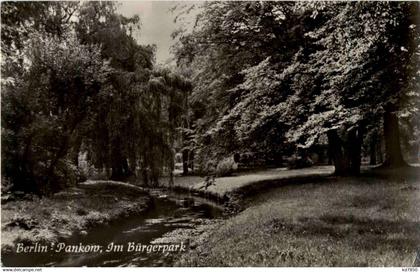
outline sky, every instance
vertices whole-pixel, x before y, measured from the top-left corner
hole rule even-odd
[[[134,35],[137,40],[140,44],[154,44],[157,46],[156,59],[157,63],[164,64],[170,57],[170,47],[173,43],[171,37],[171,33],[180,25],[173,22],[177,13],[172,13],[169,9],[180,2],[173,1],[121,1],[120,6],[118,11],[123,15],[129,17],[138,14],[141,21],[141,27],[140,32]],[[195,2],[182,2],[182,4],[190,5]],[[195,15],[191,15],[192,18]]]

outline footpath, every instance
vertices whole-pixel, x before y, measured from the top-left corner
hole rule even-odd
[[[235,194],[247,194],[255,190],[259,190],[293,183],[310,182],[315,179],[324,178],[333,174],[334,169],[333,166],[316,166],[308,168],[289,170],[285,168],[281,168],[269,169],[252,172],[237,173],[236,175],[228,177],[216,177],[215,182],[206,188],[205,187],[204,177],[196,176],[183,176],[175,177],[174,184],[174,190],[188,191],[211,198],[224,199]],[[168,178],[163,178],[160,182],[162,186],[168,186]]]

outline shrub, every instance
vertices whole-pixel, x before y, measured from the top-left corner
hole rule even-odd
[[[217,164],[216,171],[216,176],[222,177],[223,176],[229,176],[233,174],[236,169],[237,171],[237,164],[232,157],[228,157],[223,159]]]
[[[80,207],[81,208],[77,208],[76,210],[76,214],[80,216],[83,216],[88,214],[88,213],[85,209]]]
[[[59,38],[38,32],[32,33],[23,53],[28,60],[27,69],[14,71],[10,76],[17,80],[12,83],[2,83],[1,119],[2,123],[2,173],[13,185],[13,191],[33,192],[43,195],[49,195],[69,185],[75,184],[79,178],[77,172],[66,160],[68,156],[73,149],[76,138],[84,131],[83,124],[90,112],[92,103],[109,73],[108,64],[102,59],[100,46],[82,45],[74,33],[69,31]]]
[[[2,177],[1,180],[1,193],[4,194],[10,192],[13,185],[10,181],[10,180],[4,177]]]
[[[38,225],[38,221],[30,217],[26,216],[19,215],[15,215],[12,219],[7,225],[9,227],[18,227],[26,230],[30,230],[34,228]]]
[[[297,155],[296,154],[292,156],[289,161],[289,168],[292,169],[299,169],[309,167],[313,165],[313,161],[307,156],[303,156]]]
[[[93,166],[93,165],[87,163],[83,165],[80,168],[81,173],[87,178],[85,179],[96,180],[105,180],[109,179],[108,175],[105,170],[98,169]]]
[[[109,221],[109,215],[103,214],[97,211],[90,211],[85,217],[86,222],[85,225],[87,227],[91,227],[100,225],[105,223]]]
[[[54,174],[56,181],[54,185],[53,191],[59,191],[65,188],[73,186],[77,184],[86,180],[86,178],[80,170],[79,168],[69,161],[67,160],[61,160],[57,165],[56,170],[55,168]]]

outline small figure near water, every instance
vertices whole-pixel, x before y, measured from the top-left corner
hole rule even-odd
[[[213,185],[215,185],[215,175],[209,175],[211,176],[206,176],[204,180],[204,184],[201,188],[205,187],[204,188],[206,191],[207,189],[207,188]]]
[[[210,186],[215,185],[216,179],[215,181],[216,171],[216,167],[214,163],[210,161],[207,165],[207,174],[204,178],[204,185],[199,188],[200,189],[204,188],[206,191]]]

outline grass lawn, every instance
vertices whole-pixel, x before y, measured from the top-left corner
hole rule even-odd
[[[32,244],[36,242],[56,242],[59,237],[67,237],[76,232],[80,232],[88,230],[93,226],[106,223],[113,220],[136,213],[140,213],[145,210],[148,206],[149,197],[140,189],[134,186],[118,182],[108,181],[89,181],[77,188],[72,188],[49,197],[41,198],[35,197],[31,200],[22,200],[10,201],[1,205],[1,241],[2,251],[9,250],[13,250],[16,242],[20,241]]]
[[[354,178],[328,178],[326,182],[291,185],[274,189],[246,200],[247,208],[235,216],[226,220],[217,227],[212,229],[201,244],[181,257],[177,264],[183,266],[409,266],[413,264],[416,249],[420,248],[420,183],[417,169],[411,169],[409,176],[402,172],[372,177],[365,176]]]

